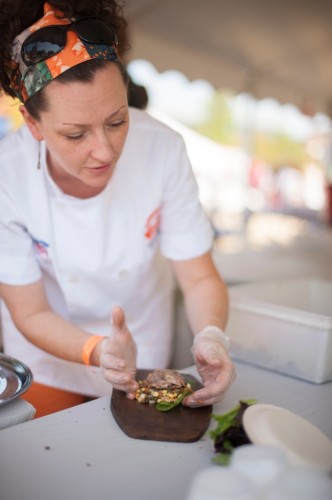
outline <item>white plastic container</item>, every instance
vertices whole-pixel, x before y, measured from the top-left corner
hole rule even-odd
[[[327,381],[332,380],[332,280],[304,279],[283,279],[272,281],[255,282],[247,284],[230,287],[230,314],[226,332],[231,338],[231,351],[233,358],[271,370],[319,384]]]

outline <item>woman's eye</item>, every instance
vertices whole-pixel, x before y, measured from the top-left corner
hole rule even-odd
[[[126,123],[125,119],[120,121],[114,122],[108,124],[107,127],[110,128],[116,128]]]
[[[80,135],[68,135],[65,137],[69,140],[73,140],[73,141],[81,139],[83,136],[83,134],[78,134]]]

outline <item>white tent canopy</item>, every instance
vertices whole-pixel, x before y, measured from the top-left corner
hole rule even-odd
[[[310,113],[323,112],[332,116],[332,0],[326,0],[239,0],[125,0],[125,10],[129,22],[131,50],[128,55],[128,60],[147,59],[160,71],[175,69],[181,71],[190,79],[206,79],[217,88],[227,88],[239,92],[251,92],[256,98],[272,97],[282,102],[289,102],[299,106],[301,110]]]

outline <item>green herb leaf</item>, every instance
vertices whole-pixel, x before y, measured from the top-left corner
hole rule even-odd
[[[174,400],[175,401],[169,403],[165,402],[159,403],[156,404],[156,409],[160,411],[168,411],[179,405],[186,396],[192,393],[191,389],[186,388],[178,397],[178,398]]]
[[[229,453],[220,453],[213,458],[213,462],[217,463],[219,465],[225,466],[230,464],[230,460],[231,456]]]
[[[238,414],[241,408],[241,403],[245,403],[246,407],[256,403],[256,399],[250,399],[246,400],[238,402],[240,403],[228,412],[220,415],[216,414],[212,414],[212,418],[217,422],[217,427],[214,429],[209,432],[211,438],[216,438],[220,434],[224,432],[234,424]]]

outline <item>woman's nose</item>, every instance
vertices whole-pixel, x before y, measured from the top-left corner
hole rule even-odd
[[[112,160],[113,156],[113,150],[111,142],[108,137],[104,133],[100,133],[94,137],[91,154],[92,157],[97,160],[104,164],[108,163]]]

